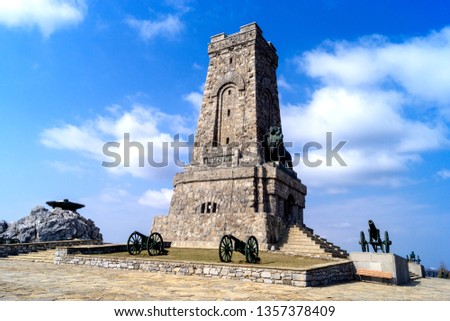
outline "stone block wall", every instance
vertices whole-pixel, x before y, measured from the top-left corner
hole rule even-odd
[[[218,248],[221,237],[225,234],[232,234],[245,242],[249,236],[254,235],[260,243],[260,248],[267,248],[267,221],[270,214],[264,213],[237,213],[194,214],[160,217],[155,217],[152,229],[152,232],[156,232],[160,233],[165,241],[170,241],[172,246],[179,247]],[[275,225],[279,220],[272,216],[270,220]]]
[[[57,247],[65,246],[88,245],[95,245],[102,244],[102,242],[97,240],[67,240],[65,241],[39,242],[29,243],[8,244],[4,244],[0,245],[0,257],[6,257],[11,255],[15,255],[45,250],[54,249]]]
[[[398,285],[409,283],[410,279],[407,259],[399,256],[392,253],[381,253],[359,252],[350,252],[350,258],[355,266],[355,269],[363,269],[386,272],[391,272],[393,277],[392,283]]]
[[[423,265],[416,263],[412,262],[408,262],[408,269],[410,273],[417,277],[421,277],[424,278],[425,276],[425,269]]]
[[[221,238],[225,234],[231,234],[245,241],[249,236],[253,235],[258,239],[261,249],[268,249],[273,245],[277,247],[284,239],[289,226],[293,224],[303,225],[303,210],[305,202],[306,188],[299,179],[290,176],[274,164],[265,164],[257,167],[218,168],[201,171],[197,170],[188,170],[183,173],[177,174],[174,180],[174,192],[171,203],[169,215],[165,217],[155,217],[151,231],[160,233],[165,241],[170,241],[174,247],[194,247],[217,248]]]
[[[213,278],[232,279],[250,282],[273,284],[278,284],[302,287],[312,287],[323,286],[350,281],[353,279],[354,271],[353,264],[348,261],[330,263],[314,268],[303,270],[271,268],[263,268],[256,266],[247,266],[232,264],[214,264],[183,262],[177,262],[160,260],[126,259],[122,258],[68,255],[66,249],[59,248],[56,252],[55,260],[55,264],[66,264],[81,265],[87,267],[91,267],[115,269],[134,270],[181,275],[190,275],[201,276],[207,278]]]
[[[172,198],[169,215],[177,215],[181,213],[192,214],[201,212],[201,205],[206,202],[212,202],[218,205],[217,212],[239,212],[256,211],[254,210],[257,195],[255,195],[255,167],[248,168],[212,168],[208,170],[200,171],[187,171],[176,175],[174,179],[174,194]]]

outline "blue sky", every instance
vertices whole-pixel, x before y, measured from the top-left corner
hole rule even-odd
[[[308,190],[304,222],[320,235],[350,251],[359,251],[359,232],[367,229],[367,220],[372,218],[383,233],[387,229],[393,242],[392,251],[403,256],[414,250],[428,267],[438,267],[441,262],[450,265],[449,238],[450,138],[450,5],[443,1],[181,1],[21,0],[0,2],[0,133],[3,140],[0,152],[0,219],[14,221],[28,214],[33,207],[51,200],[67,198],[87,205],[80,213],[96,222],[108,242],[125,242],[131,231],[149,232],[154,215],[167,215],[171,195],[173,174],[182,170],[174,164],[170,151],[167,167],[137,166],[136,155],[131,154],[131,167],[104,168],[102,162],[112,160],[102,153],[103,143],[123,140],[126,132],[132,141],[154,142],[154,160],[160,159],[162,142],[171,142],[176,133],[185,139],[195,131],[208,64],[207,47],[211,36],[223,32],[229,34],[239,31],[239,27],[254,21],[263,29],[264,37],[276,46],[279,57],[278,76],[282,121],[285,140],[293,143],[291,153],[301,153],[304,145],[312,140],[326,146],[326,132],[333,132],[333,145],[346,140],[339,153],[347,165],[308,167],[302,162],[295,168]],[[326,160],[323,148],[309,153],[310,160]],[[181,159],[188,160],[184,149]]]

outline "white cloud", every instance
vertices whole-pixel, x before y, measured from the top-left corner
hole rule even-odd
[[[173,190],[169,190],[169,189],[164,188],[160,190],[149,190],[144,193],[140,198],[138,202],[142,205],[148,206],[157,209],[164,209],[168,211],[170,204],[171,199],[173,194]]]
[[[76,164],[67,162],[57,161],[50,161],[46,163],[58,172],[65,173],[71,172],[80,173],[84,172],[85,170],[80,164]]]
[[[114,187],[105,187],[96,194],[91,196],[85,197],[80,200],[86,207],[82,209],[82,214],[86,217],[92,219],[99,228],[106,242],[121,243],[126,243],[128,238],[133,231],[137,231],[148,235],[153,222],[153,216],[163,214],[159,212],[139,203],[139,197],[130,192],[133,188],[127,183],[122,182],[115,182]]]
[[[194,107],[197,112],[200,112],[201,106],[202,104],[203,94],[199,92],[191,92],[184,96],[183,95],[183,99],[189,102]]]
[[[299,106],[288,105],[283,108],[283,126],[285,141],[291,140],[294,144],[292,151],[303,153],[303,146],[309,142],[318,142],[323,149],[310,148],[307,160],[311,161],[322,160],[322,165],[314,168],[305,166],[305,160],[299,169],[302,178],[308,184],[319,186],[324,185],[368,184],[398,186],[409,181],[401,177],[411,164],[421,161],[420,153],[425,151],[438,149],[446,143],[445,132],[440,127],[405,119],[395,111],[403,100],[393,93],[357,91],[351,92],[344,88],[336,88],[326,87],[316,91],[309,105]],[[334,149],[341,140],[346,142],[337,152],[348,166],[340,166],[336,159],[332,159],[332,166],[326,166],[326,132],[332,132],[332,140],[328,142],[329,149]]]
[[[293,90],[293,88],[291,84],[286,81],[285,77],[281,75],[277,79],[277,84],[279,88],[282,88],[289,91]]]
[[[446,104],[447,109],[450,101],[450,62],[448,58],[450,54],[450,26],[438,32],[434,32],[424,37],[417,37],[409,39],[401,43],[392,43],[380,36],[365,37],[355,43],[343,42],[328,43],[326,48],[320,48],[306,53],[297,59],[299,66],[311,76],[321,79],[325,85],[342,85],[348,87],[359,86],[397,86],[404,90],[408,95],[435,103]]]
[[[165,3],[170,6],[176,9],[180,12],[183,13],[187,12],[191,10],[191,6],[190,5],[192,1],[190,0],[165,0]]]
[[[97,197],[97,199],[101,202],[106,203],[110,203],[115,204],[124,202],[127,199],[129,199],[133,197],[124,187],[115,187],[113,188],[106,188],[103,190],[101,192]]]
[[[183,30],[184,26],[179,17],[178,16],[169,14],[163,18],[158,20],[139,20],[133,17],[127,18],[126,21],[129,26],[137,30],[141,38],[145,40],[150,40],[158,36],[160,36],[168,38],[172,38],[176,36]]]
[[[130,111],[122,111],[120,107],[108,108],[109,112],[106,116],[102,116],[86,121],[80,125],[67,124],[60,127],[45,129],[41,134],[40,142],[47,147],[57,149],[71,150],[80,153],[85,157],[98,161],[100,166],[105,161],[105,167],[113,174],[130,174],[135,177],[146,178],[166,177],[181,169],[175,164],[176,156],[171,145],[175,134],[191,134],[192,130],[186,127],[184,118],[178,115],[171,115],[163,113],[153,108],[135,104]],[[187,148],[180,148],[179,161],[188,162]],[[105,143],[113,142],[105,148]],[[111,165],[118,161],[117,167]]]
[[[47,147],[57,149],[68,149],[81,152],[86,155],[96,158],[100,155],[104,142],[99,136],[92,124],[88,123],[78,127],[70,124],[67,124],[61,127],[57,127],[46,129],[41,133],[41,143]]]
[[[28,28],[37,26],[45,37],[47,37],[57,30],[72,25],[77,25],[83,20],[87,10],[87,6],[84,0],[14,0],[12,1],[0,1],[0,24],[13,28],[18,27],[24,27]]]
[[[320,150],[311,149],[311,160],[325,159],[325,132],[333,132],[333,148],[340,141],[347,141],[338,153],[349,166],[343,167],[335,163],[330,167],[324,165],[314,168],[304,166],[298,167],[306,184],[336,188],[350,184],[367,184],[397,186],[412,182],[407,176],[407,171],[416,163],[422,160],[421,154],[428,151],[449,148],[448,129],[448,120],[440,116],[447,114],[450,109],[450,62],[446,58],[450,53],[450,29],[444,29],[426,37],[409,39],[402,43],[392,43],[379,36],[366,37],[354,43],[346,42],[328,43],[324,46],[304,54],[296,60],[298,66],[310,76],[319,79],[320,83],[308,102],[304,104],[282,106],[283,126],[285,140],[294,142],[294,152],[302,151],[301,146],[310,141],[319,142],[324,148]]]
[[[446,169],[444,169],[437,172],[438,176],[439,176],[443,179],[450,179],[450,170]]]

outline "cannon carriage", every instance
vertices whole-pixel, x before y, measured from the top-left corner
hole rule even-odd
[[[242,241],[231,234],[227,234],[222,237],[219,246],[219,257],[222,262],[230,262],[231,260],[233,251],[236,251],[244,255],[247,263],[255,263],[259,262],[260,258],[258,257],[259,251],[258,241],[255,236],[250,236],[246,242]]]
[[[369,243],[372,247],[375,253],[380,250],[384,253],[389,253],[392,242],[389,238],[388,230],[384,232],[384,242],[381,238],[380,234],[380,230],[376,228],[375,223],[371,220],[368,221],[369,227],[368,231],[369,235],[369,241],[366,240],[365,235],[363,231],[360,232],[360,239],[359,243],[361,246],[363,252],[369,252]]]
[[[135,230],[129,237],[127,243],[127,249],[130,255],[136,255],[140,254],[143,249],[147,249],[148,254],[151,256],[160,255],[164,255],[168,253],[168,251],[164,249],[164,244],[162,236],[158,233],[154,232],[147,236]]]

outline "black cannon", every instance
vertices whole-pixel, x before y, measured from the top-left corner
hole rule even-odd
[[[140,232],[135,231],[129,236],[127,243],[127,249],[130,255],[138,255],[145,247],[147,250],[149,255],[151,256],[167,254],[169,252],[164,249],[164,245],[162,236],[158,233],[155,232],[150,234],[148,237]]]
[[[415,263],[420,264],[421,260],[419,256],[417,254],[417,258],[416,255],[413,250],[408,257],[408,255],[406,255],[406,257],[407,261]]]
[[[378,248],[384,253],[390,253],[390,246],[392,243],[389,238],[389,235],[387,231],[385,231],[384,236],[384,241],[381,240],[380,234],[380,230],[376,228],[375,223],[371,220],[368,221],[369,227],[369,242],[366,241],[365,235],[363,231],[360,232],[360,240],[359,244],[361,245],[363,252],[369,252],[369,244],[372,245],[374,252],[378,252]]]
[[[257,263],[260,259],[258,256],[259,250],[257,238],[253,236],[248,237],[247,242],[242,241],[230,234],[223,236],[219,244],[219,257],[222,262],[230,262],[232,257],[233,250],[245,255],[246,261],[248,263]]]

